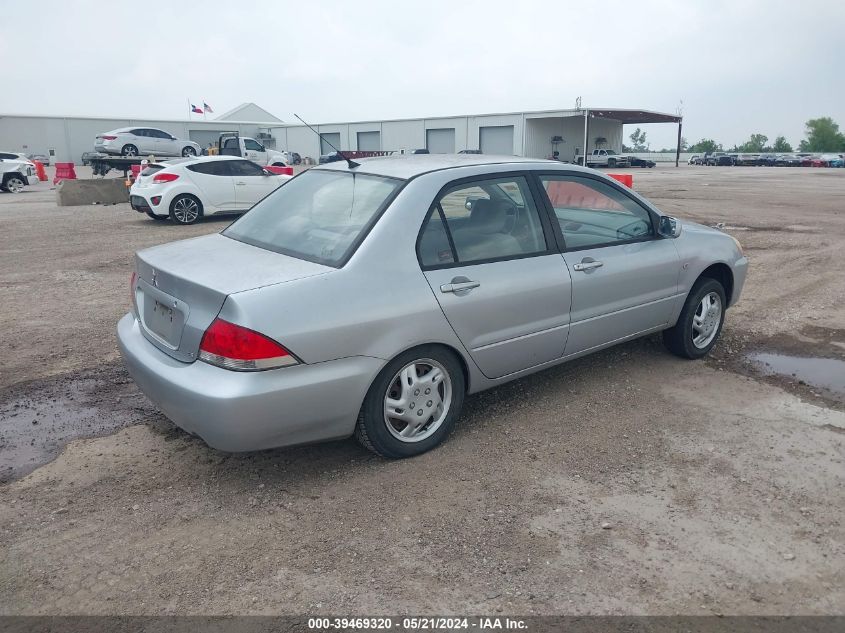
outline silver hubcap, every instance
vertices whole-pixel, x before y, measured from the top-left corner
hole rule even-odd
[[[180,198],[175,202],[173,210],[177,221],[184,223],[189,223],[195,221],[199,214],[199,208],[197,202],[190,198]]]
[[[719,295],[713,291],[703,297],[693,317],[692,330],[693,344],[700,349],[707,347],[713,340],[717,333],[721,318],[722,310],[721,301]]]
[[[404,442],[420,442],[436,432],[448,415],[452,398],[452,386],[448,372],[440,363],[431,359],[420,359],[405,366],[394,376],[387,390],[384,401],[384,418],[388,431],[396,438]]]
[[[8,191],[14,193],[18,193],[22,191],[24,187],[23,181],[17,178],[11,178],[7,180],[6,187]]]
[[[182,155],[185,157],[190,156],[194,156],[195,154],[194,150],[190,148],[185,148],[183,151]]]
[[[137,150],[133,147],[126,147],[123,152],[125,156],[133,156],[137,155]]]

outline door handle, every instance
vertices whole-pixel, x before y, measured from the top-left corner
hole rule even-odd
[[[440,288],[441,292],[446,293],[453,293],[470,290],[480,286],[480,282],[476,281],[466,281],[464,282],[450,283],[441,285]]]
[[[584,271],[584,272],[598,268],[603,266],[603,262],[599,261],[585,259],[581,262],[573,264],[573,270],[578,271]]]

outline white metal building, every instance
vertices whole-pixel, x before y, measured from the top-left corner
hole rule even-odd
[[[315,125],[323,140],[303,125],[287,125],[267,111],[252,103],[245,103],[215,119],[169,120],[147,120],[127,118],[69,117],[15,115],[0,115],[0,150],[48,154],[55,161],[79,161],[83,152],[92,151],[95,135],[120,127],[152,127],[162,129],[178,137],[192,140],[205,147],[216,142],[220,132],[233,131],[257,139],[269,148],[294,151],[305,157],[315,158],[332,151],[330,143],[341,150],[354,150],[407,152],[424,148],[433,153],[452,153],[464,150],[480,150],[484,153],[546,158],[558,150],[560,159],[571,161],[582,152],[586,141],[588,153],[597,148],[622,150],[623,124],[676,123],[680,140],[681,120],[679,116],[642,110],[620,109],[592,109],[541,111],[323,124]]]
[[[623,124],[676,123],[680,134],[681,116],[641,110],[619,109],[583,109],[475,115],[326,124],[314,125],[322,139],[304,125],[288,125],[272,127],[270,131],[278,148],[297,152],[302,156],[314,157],[331,152],[331,144],[341,150],[352,150],[408,152],[424,148],[433,153],[452,153],[464,150],[480,150],[486,154],[498,154],[545,158],[558,150],[560,159],[570,161],[582,153],[586,138],[588,152],[598,148],[622,150]]]

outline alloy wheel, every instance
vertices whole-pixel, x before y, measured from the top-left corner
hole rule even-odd
[[[12,177],[7,180],[5,184],[5,188],[12,193],[19,193],[23,191],[24,187],[24,183],[21,179],[16,177]]]
[[[181,197],[174,203],[173,210],[173,214],[178,222],[185,224],[195,222],[199,215],[199,206],[194,199],[186,197]]]

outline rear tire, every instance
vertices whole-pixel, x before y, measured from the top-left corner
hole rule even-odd
[[[666,347],[674,354],[682,358],[695,359],[703,357],[710,351],[717,341],[724,323],[725,309],[727,304],[723,286],[716,280],[709,278],[701,278],[693,285],[675,326],[663,332],[663,340]]]
[[[194,196],[187,194],[180,194],[171,202],[169,216],[176,224],[187,225],[193,224],[203,215],[202,205],[200,201]]]
[[[459,359],[451,351],[436,345],[425,345],[406,351],[395,358],[382,369],[371,386],[362,405],[355,430],[356,439],[366,448],[385,458],[394,459],[419,455],[437,446],[448,436],[461,412],[465,394],[465,379]]]
[[[121,155],[125,157],[133,157],[138,155],[138,148],[131,144],[127,144],[122,147],[121,151]]]

